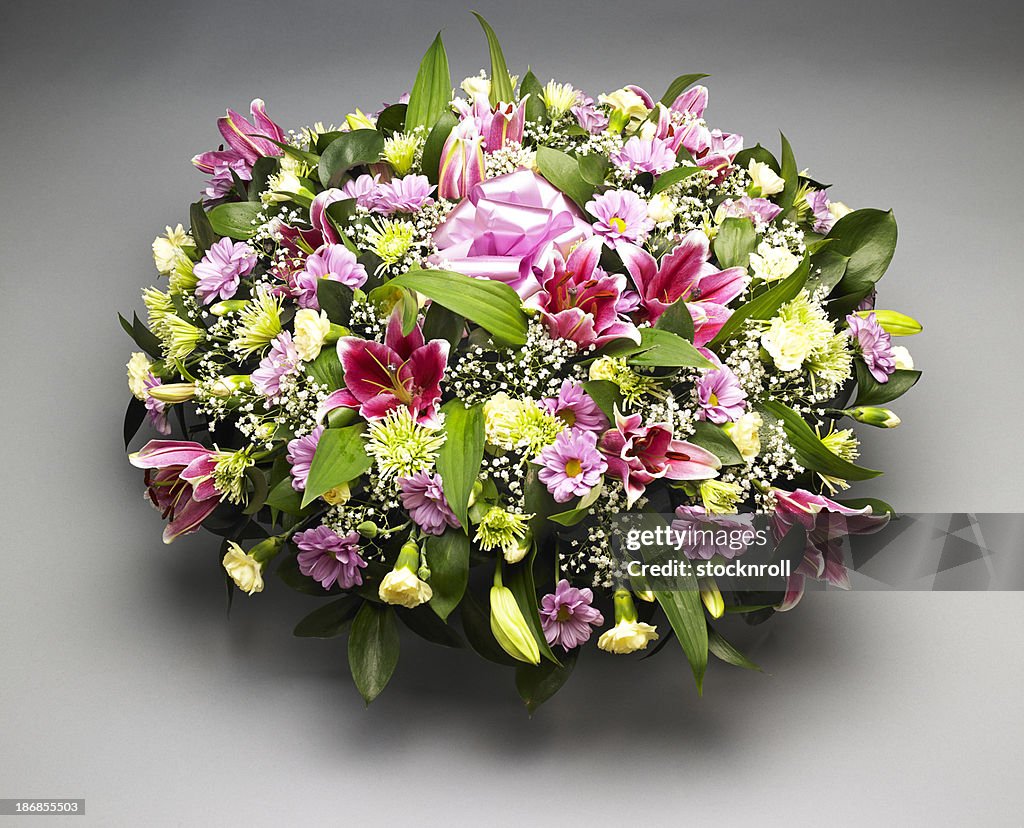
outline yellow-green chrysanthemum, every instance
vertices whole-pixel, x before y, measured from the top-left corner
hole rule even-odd
[[[445,433],[416,422],[408,408],[401,406],[370,425],[366,450],[369,455],[375,458],[381,477],[409,477],[417,472],[428,470],[433,467],[438,452],[446,438]]]

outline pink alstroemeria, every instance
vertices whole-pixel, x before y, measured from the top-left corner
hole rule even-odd
[[[539,309],[552,336],[572,340],[582,347],[595,345],[599,347],[614,339],[625,338],[640,344],[640,333],[634,325],[620,316],[618,306],[627,286],[627,279],[621,275],[609,275],[598,266],[603,243],[600,237],[594,236],[575,247],[566,261],[557,250],[541,281],[542,290],[528,299],[526,305]]]
[[[151,440],[139,451],[128,456],[133,466],[144,469],[148,497],[168,522],[163,533],[164,543],[170,543],[180,535],[195,532],[219,504],[223,495],[216,487],[213,480],[217,452],[193,441]]]
[[[859,509],[849,508],[827,498],[802,489],[790,492],[773,488],[776,506],[769,525],[776,544],[785,537],[793,526],[799,523],[806,531],[806,542],[803,559],[789,578],[785,598],[776,608],[780,611],[792,609],[802,598],[806,577],[822,580],[841,589],[849,589],[849,574],[844,562],[841,540],[846,536],[875,533],[889,522],[889,514],[875,515],[870,506]]]
[[[663,258],[660,266],[651,254],[637,246],[624,245],[618,252],[640,293],[642,304],[651,322],[655,322],[669,306],[679,299],[684,299],[694,320],[696,345],[701,346],[711,341],[725,323],[731,314],[726,305],[743,291],[749,278],[745,268],[735,267],[722,271],[710,263],[710,246],[706,235],[701,230],[693,230],[686,234],[677,247]]]
[[[446,366],[450,346],[447,340],[437,339],[426,343],[419,324],[407,336],[403,335],[400,314],[396,311],[389,320],[384,344],[355,337],[344,337],[336,344],[344,374],[346,387],[329,395],[318,410],[318,418],[338,407],[358,408],[360,415],[369,420],[381,418],[399,406],[407,406],[418,422],[435,426],[439,422],[437,403],[441,396],[440,385]]]
[[[631,506],[653,481],[662,478],[673,480],[702,480],[717,477],[721,462],[714,454],[690,442],[674,439],[671,427],[666,424],[643,425],[641,414],[624,415],[615,409],[615,427],[605,432],[600,439],[598,447],[605,456],[608,465],[607,476],[621,480],[627,495],[627,506]]]
[[[234,110],[228,109],[226,116],[218,118],[218,128],[228,145],[246,160],[250,167],[261,157],[275,157],[283,154],[283,150],[273,142],[285,142],[286,138],[283,129],[267,116],[264,101],[257,98],[252,101],[250,107],[252,123]]]

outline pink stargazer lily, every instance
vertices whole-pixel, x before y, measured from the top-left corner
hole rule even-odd
[[[539,310],[552,336],[571,340],[583,347],[594,345],[599,347],[614,339],[625,338],[640,344],[640,333],[634,325],[620,316],[619,306],[627,285],[625,276],[607,274],[598,265],[603,245],[601,237],[594,236],[578,244],[565,260],[557,250],[541,278],[542,290],[530,297],[526,304]]]
[[[426,343],[419,324],[407,336],[403,335],[400,314],[396,311],[389,320],[384,344],[355,337],[343,337],[338,341],[337,348],[343,369],[346,387],[329,395],[318,409],[318,418],[338,407],[355,408],[367,420],[377,419],[402,406],[407,406],[419,423],[436,426],[439,422],[437,403],[441,396],[440,385],[446,366],[450,346],[447,340],[438,339]]]
[[[228,145],[242,156],[250,166],[262,157],[275,157],[283,154],[283,150],[273,142],[285,142],[285,132],[271,119],[267,116],[264,101],[257,98],[252,101],[250,107],[252,123],[235,111],[228,108],[226,116],[218,118],[218,128]]]
[[[623,246],[618,252],[640,293],[642,304],[651,322],[655,322],[672,303],[683,298],[694,320],[696,345],[701,346],[711,341],[732,314],[726,306],[744,290],[749,278],[745,269],[738,267],[721,270],[710,263],[710,246],[706,235],[701,230],[693,230],[685,235],[678,246],[663,258],[660,266],[651,254],[637,246],[631,245]]]
[[[149,499],[168,521],[163,533],[164,543],[170,543],[180,535],[195,532],[220,503],[223,496],[213,481],[217,452],[193,441],[151,440],[139,451],[128,456],[130,461],[136,467],[145,469],[145,482]]]
[[[803,596],[806,577],[821,580],[842,589],[850,589],[849,574],[844,562],[841,540],[845,536],[875,533],[886,526],[889,520],[889,514],[875,515],[870,506],[859,509],[850,508],[817,494],[801,489],[790,492],[776,488],[771,490],[777,504],[769,525],[775,542],[779,543],[797,523],[806,531],[806,542],[803,559],[789,578],[784,599],[776,608],[780,611],[792,609]]]
[[[627,495],[627,506],[631,506],[645,491],[648,485],[660,478],[675,480],[702,480],[717,477],[721,462],[714,454],[690,442],[674,439],[671,427],[666,424],[643,425],[640,414],[624,415],[615,409],[615,426],[603,434],[597,446],[605,456],[608,465],[607,474],[611,477],[621,480]]]

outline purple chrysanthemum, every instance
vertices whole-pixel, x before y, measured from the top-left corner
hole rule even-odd
[[[643,139],[633,135],[621,149],[611,154],[610,159],[617,167],[630,171],[634,174],[645,172],[656,174],[663,173],[676,165],[676,157],[674,153],[666,142],[657,138]]]
[[[557,398],[544,398],[539,403],[545,412],[563,420],[568,426],[601,433],[608,428],[609,421],[594,400],[586,394],[582,384],[566,379],[561,385]]]
[[[891,337],[879,324],[873,310],[864,317],[857,314],[850,314],[846,320],[856,348],[860,354],[873,378],[880,383],[887,383],[890,375],[896,370],[895,357],[892,350]]]
[[[544,483],[556,502],[563,503],[577,496],[585,495],[600,482],[607,467],[605,459],[597,449],[597,433],[576,428],[572,428],[558,433],[554,443],[541,451],[539,460],[542,465],[538,478]]]
[[[144,403],[150,424],[159,434],[168,435],[172,432],[167,417],[166,410],[167,406],[164,402],[147,395]],[[147,389],[162,385],[162,381],[150,372],[144,383]]]
[[[327,527],[322,525],[293,535],[293,540],[298,549],[297,562],[301,573],[319,582],[325,589],[329,589],[336,583],[345,590],[362,584],[361,568],[366,568],[366,563],[359,554],[359,534],[354,531],[342,537]]]
[[[414,213],[426,205],[432,203],[431,194],[433,187],[426,176],[420,175],[408,175],[379,186],[374,206],[375,210],[385,214],[400,213]]]
[[[194,268],[194,274],[198,279],[196,293],[204,304],[208,304],[217,298],[224,300],[232,298],[237,291],[241,277],[248,275],[253,269],[257,261],[257,255],[249,245],[243,242],[236,242],[229,238],[223,238],[211,246],[202,259]]]
[[[366,270],[357,260],[355,254],[342,244],[324,244],[306,258],[304,270],[294,273],[292,279],[292,291],[299,306],[305,308],[320,309],[317,294],[319,280],[326,279],[339,282],[353,289],[362,287],[368,277]]]
[[[608,125],[609,121],[608,115],[595,107],[593,98],[586,96],[581,96],[581,102],[571,107],[570,111],[576,119],[579,126],[591,134],[598,134],[604,132]]]
[[[754,535],[753,515],[749,513],[729,515],[708,515],[704,506],[679,506],[676,510],[676,517],[670,527],[675,535],[673,543],[679,546],[684,555],[691,560],[708,560],[717,555],[731,560],[745,552]]]
[[[593,592],[587,588],[579,589],[571,586],[566,579],[561,579],[556,586],[555,592],[544,596],[541,601],[539,612],[545,638],[550,645],[560,644],[566,652],[588,641],[592,632],[592,626],[600,626],[605,622],[601,612],[591,606],[593,599]]]
[[[727,367],[723,366],[718,368],[706,371],[697,384],[699,410],[698,417],[716,424],[734,421],[745,411],[747,397],[734,373]]]
[[[281,383],[285,377],[295,373],[299,370],[300,361],[292,339],[292,333],[283,330],[271,343],[271,350],[261,361],[258,368],[251,375],[253,387],[261,394],[269,399],[279,396]]]
[[[638,243],[644,240],[654,226],[654,221],[648,217],[646,203],[636,193],[626,190],[612,190],[597,196],[585,205],[587,210],[598,219],[592,227],[604,240],[609,247],[615,248],[623,244]]]
[[[342,199],[354,199],[359,206],[370,210],[375,204],[379,187],[379,176],[363,174],[345,184],[341,189]]]
[[[728,199],[722,202],[716,213],[716,220],[722,220],[729,217],[750,218],[760,228],[774,219],[782,212],[782,208],[769,200],[761,197],[753,198],[746,194],[737,199]]]
[[[826,234],[830,231],[836,220],[829,208],[830,200],[824,190],[813,190],[806,194],[805,199],[815,219],[813,227],[814,231],[818,233]]]
[[[433,535],[441,535],[448,526],[457,528],[461,525],[444,496],[441,478],[438,475],[420,471],[400,481],[402,506],[409,512],[411,518],[423,532]]]
[[[286,457],[290,465],[290,472],[292,479],[292,487],[297,491],[303,491],[305,488],[312,460],[324,429],[323,425],[319,425],[308,434],[288,442]]]

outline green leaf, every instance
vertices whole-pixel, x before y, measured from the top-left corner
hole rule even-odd
[[[428,607],[422,606],[413,609],[395,607],[396,614],[399,620],[414,633],[430,643],[453,648],[463,648],[465,644],[462,638],[454,627],[449,626]]]
[[[705,73],[694,73],[679,76],[672,81],[660,101],[665,107],[670,107],[677,97],[685,91],[690,86],[697,81],[710,76]]]
[[[581,174],[587,183],[597,187],[603,184],[610,166],[610,162],[607,156],[596,153],[577,157],[577,163]]]
[[[572,156],[558,150],[542,146],[537,148],[536,159],[537,167],[544,178],[584,210],[587,203],[594,195],[595,187],[584,178],[577,160]]]
[[[619,345],[613,343],[604,352],[609,355],[627,357],[630,365],[651,367],[686,367],[709,368],[715,367],[712,363],[700,354],[692,343],[669,331],[657,328],[641,328],[641,344],[630,343]]]
[[[492,28],[480,14],[474,11],[473,14],[477,19],[484,31],[488,44],[491,63],[491,80],[489,100],[492,107],[498,106],[501,102],[508,103],[514,102],[514,92],[511,79],[499,41],[496,34]]]
[[[454,398],[441,408],[445,418],[444,427],[447,438],[438,453],[436,463],[437,471],[441,475],[445,497],[465,531],[469,532],[468,503],[474,484],[480,475],[480,468],[484,450],[484,424],[483,405],[479,404],[466,408],[460,400]]]
[[[623,399],[620,388],[614,383],[608,380],[588,380],[583,383],[585,392],[590,396],[610,421],[614,419],[614,410],[617,405],[621,409]]]
[[[885,273],[894,254],[897,241],[897,226],[892,212],[873,209],[864,209],[851,212],[837,221],[827,236],[831,243],[827,249],[849,258],[845,271],[836,288],[838,295],[866,295]]]
[[[735,156],[734,163],[738,168],[747,169],[751,160],[767,164],[777,175],[780,171],[779,163],[773,154],[767,149],[759,144],[755,146],[743,149]]]
[[[784,134],[780,133],[782,150],[781,159],[781,169],[779,174],[784,180],[784,189],[778,196],[777,203],[782,207],[784,211],[793,206],[799,185],[799,172],[792,149]]]
[[[514,290],[506,284],[492,280],[478,279],[449,271],[432,270],[413,270],[395,277],[387,283],[412,289],[486,329],[499,344],[522,345],[526,342],[527,319],[518,296]]]
[[[588,515],[590,508],[596,501],[600,495],[603,489],[603,483],[599,483],[590,490],[587,494],[582,497],[576,507],[567,511],[550,515],[548,520],[567,527],[575,525]]]
[[[424,144],[421,166],[430,183],[435,185],[438,183],[442,152],[445,144],[452,130],[458,122],[457,117],[449,110],[444,110],[434,124]]]
[[[293,636],[326,639],[338,637],[349,628],[364,599],[357,595],[348,595],[338,600],[333,601],[313,611],[298,622],[293,631]]]
[[[526,99],[525,120],[532,122],[542,123],[547,121],[547,112],[543,97],[543,87],[532,71],[529,68],[520,83],[520,101]]]
[[[678,183],[701,171],[700,167],[694,166],[681,166],[672,169],[660,175],[654,183],[651,189],[651,194],[654,195],[660,193]]]
[[[430,606],[441,619],[446,619],[462,599],[468,582],[470,547],[469,537],[461,530],[448,528],[442,535],[430,535],[425,540],[425,553],[428,567],[431,573],[430,582],[433,594],[430,600]]]
[[[679,590],[670,592],[655,592],[655,598],[662,607],[691,667],[697,685],[698,693],[702,695],[702,687],[708,659],[708,634],[703,607],[696,578],[692,574],[678,578],[682,582]]]
[[[439,32],[423,58],[410,94],[407,110],[405,126],[406,131],[412,131],[419,127],[428,127],[436,123],[439,117],[449,108],[452,92],[452,86],[447,55]]]
[[[264,209],[260,203],[249,202],[222,203],[214,207],[208,214],[209,222],[212,228],[217,234],[239,240],[248,240],[255,232],[257,227],[253,224],[258,214]]]
[[[505,584],[511,591],[537,643],[542,656],[556,665],[560,663],[552,651],[545,637],[540,618],[536,590],[532,568],[536,553],[536,546],[533,551],[519,564],[506,566],[503,578]]]
[[[343,371],[337,349],[333,346],[325,346],[315,360],[305,365],[305,372],[320,384],[326,386],[329,392],[342,388],[344,384]]]
[[[394,613],[391,607],[366,601],[355,616],[348,644],[348,657],[350,669],[357,688],[368,706],[380,694],[390,679],[398,662],[400,642]]]
[[[377,130],[388,136],[394,133],[403,131],[406,119],[408,106],[405,104],[398,103],[387,107],[380,113],[377,119],[376,126]]]
[[[425,340],[442,339],[448,341],[452,352],[461,341],[465,328],[465,320],[459,315],[454,313],[435,301],[427,308],[422,329]]]
[[[329,428],[323,432],[312,460],[302,503],[303,508],[318,497],[338,485],[354,480],[370,468],[372,460],[365,450],[365,444],[362,438],[365,425],[361,423],[343,428]]]
[[[824,287],[829,295],[843,277],[850,261],[850,257],[841,253],[835,249],[830,244],[818,250],[810,257],[811,271],[807,281],[807,286],[812,289]]]
[[[354,166],[368,164],[378,161],[384,145],[384,136],[375,129],[358,129],[341,135],[329,144],[321,156],[318,166],[318,176],[323,187],[328,188],[337,186],[346,172]]]
[[[158,360],[162,358],[162,351],[160,341],[141,321],[136,314],[133,314],[133,320],[130,324],[122,315],[118,314],[119,321],[123,329],[136,344],[150,356]]]
[[[718,426],[706,421],[700,420],[695,423],[695,434],[688,440],[699,446],[706,449],[716,455],[724,466],[745,464],[742,456],[729,436]]]
[[[754,250],[756,245],[756,233],[753,223],[749,218],[731,217],[724,219],[714,240],[714,252],[721,268],[741,267],[747,269],[750,255]]]
[[[880,515],[884,514],[895,515],[896,511],[894,507],[885,501],[877,498],[846,498],[848,499],[837,500],[840,504],[853,509],[862,509],[866,507],[871,507],[873,514]]]
[[[347,326],[350,320],[351,311],[354,295],[352,288],[331,279],[319,279],[317,283],[317,299],[321,309],[325,311],[330,321],[338,325]]]
[[[881,471],[861,467],[841,458],[830,451],[801,416],[791,408],[777,401],[771,400],[760,403],[760,407],[776,419],[782,422],[788,438],[795,451],[797,460],[804,468],[847,480],[865,480],[881,475]]]
[[[190,205],[190,232],[195,243],[197,252],[202,256],[218,240],[203,205],[202,199]]]
[[[302,514],[302,494],[293,488],[290,474],[277,483],[270,491],[266,500],[265,505],[290,515],[296,516]]]
[[[253,164],[250,181],[247,188],[248,200],[254,202],[260,202],[262,193],[267,190],[269,177],[277,171],[280,161],[275,157],[261,157]]]
[[[265,473],[257,467],[253,466],[245,470],[245,477],[252,486],[252,490],[249,494],[248,502],[242,510],[243,515],[255,515],[265,504],[269,491],[267,480]]]
[[[129,402],[123,423],[123,433],[125,450],[127,450],[132,440],[144,421],[146,417],[147,410],[144,403],[139,399],[132,397]]]
[[[670,305],[657,320],[654,327],[659,330],[664,330],[674,334],[692,343],[694,339],[695,331],[692,315],[684,298],[680,298]]]
[[[708,633],[708,647],[710,652],[721,660],[732,665],[760,672],[761,668],[737,649],[714,629],[710,629]]]
[[[515,680],[516,687],[531,716],[538,707],[553,696],[566,682],[572,673],[578,657],[579,648],[574,648],[563,655],[561,666],[545,661],[536,666],[523,664],[516,667]]]
[[[756,298],[736,309],[710,344],[712,349],[726,341],[736,333],[748,319],[766,320],[772,318],[782,305],[796,297],[803,288],[807,280],[809,271],[809,261],[806,256],[793,273],[781,282]]]
[[[403,335],[408,336],[415,326],[418,319],[419,308],[417,300],[412,291],[397,284],[391,280],[370,291],[368,295],[369,301],[378,307],[384,317],[390,317],[397,307],[400,316]]]
[[[858,360],[856,364],[857,384],[858,390],[854,406],[880,406],[899,398],[914,386],[920,378],[922,371],[916,370],[898,369],[888,376],[888,383],[879,383],[870,373],[862,361]]]

